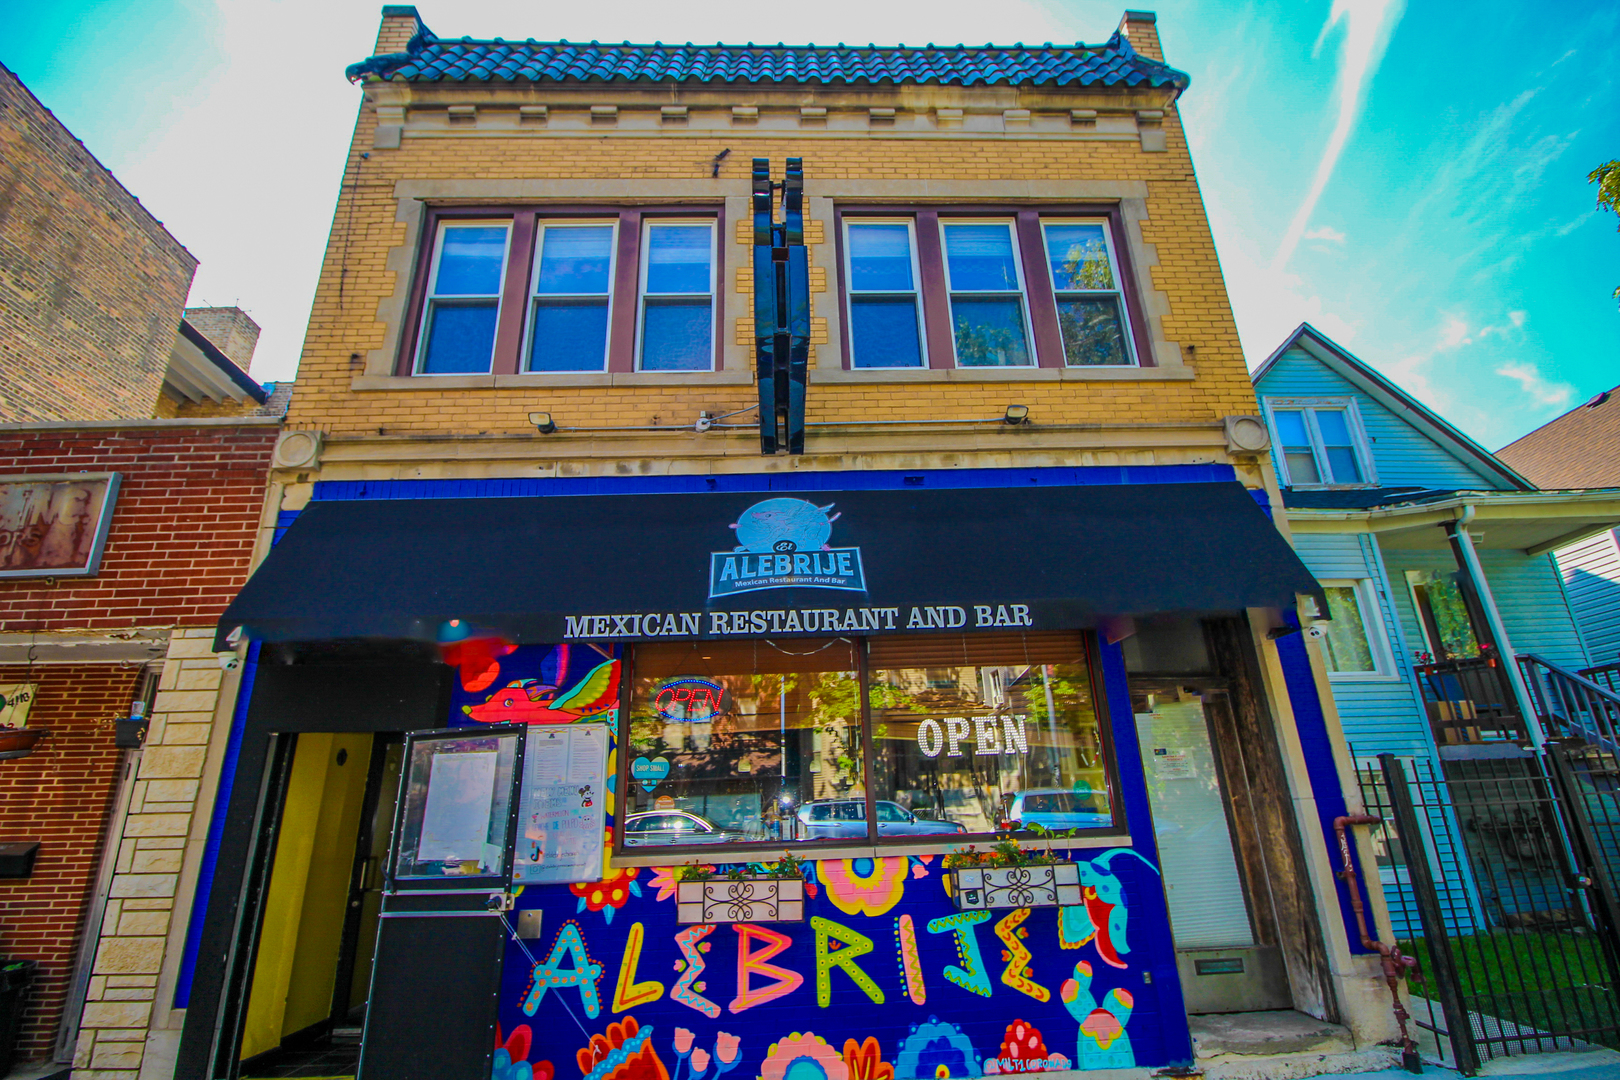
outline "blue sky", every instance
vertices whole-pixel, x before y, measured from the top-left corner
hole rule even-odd
[[[1614,215],[1597,213],[1587,172],[1620,153],[1620,5],[1567,0],[1548,6],[1489,0],[1466,4],[1389,0],[1223,3],[1175,1],[1157,5],[1167,58],[1194,78],[1181,106],[1249,363],[1256,367],[1300,320],[1308,320],[1493,449],[1620,381],[1620,312],[1610,294],[1620,282],[1620,235]],[[264,381],[294,374],[359,92],[342,80],[343,65],[370,53],[381,4],[351,0],[12,0],[0,4],[0,62],[11,68],[201,261],[191,302],[243,305],[265,328],[252,374]],[[1103,41],[1117,25],[1123,3],[951,0],[873,5],[867,0],[822,0],[815,4],[600,2],[576,7],[501,0],[426,0],[417,7],[438,34],[526,38],[892,42]]]

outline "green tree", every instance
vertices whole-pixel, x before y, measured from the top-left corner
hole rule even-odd
[[[1597,200],[1597,204],[1600,209],[1606,209],[1620,215],[1620,159],[1614,159],[1600,165],[1589,174],[1588,181],[1599,185]],[[1620,286],[1613,293],[1616,300],[1620,303]]]

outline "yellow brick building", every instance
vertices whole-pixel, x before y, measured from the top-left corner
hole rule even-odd
[[[1035,1024],[1041,1071],[1191,1066],[1198,1015],[1290,1007],[1329,1025],[1332,1054],[1370,1056],[1394,1031],[1388,995],[1336,879],[1331,820],[1359,806],[1316,646],[1305,641],[1296,596],[1316,588],[1261,512],[1278,491],[1176,104],[1189,80],[1163,61],[1153,14],[1131,11],[1105,44],[981,49],[619,45],[438,38],[409,7],[388,7],[371,57],[348,69],[362,96],[291,407],[270,478],[282,539],[222,621],[218,643],[246,649],[238,767],[211,886],[198,892],[177,1076],[268,1075],[308,1051],[356,1046],[362,1078],[428,1053],[484,1070],[564,1060],[611,1021],[603,1046],[695,1022],[705,1057],[773,1074],[801,1039],[873,1049],[903,1079],[921,1074],[923,1031],[953,1047],[949,1076],[1022,1070],[1012,1024]],[[571,870],[514,841],[536,878],[462,859],[452,871],[496,884],[490,910],[530,945],[503,947],[494,1003],[438,997],[400,973],[488,915],[448,907],[415,946],[405,941],[418,781],[405,785],[399,832],[387,815],[399,774],[462,736],[398,733],[523,718],[530,754],[544,725],[609,726],[615,756],[581,781],[580,820],[606,784],[604,861]],[[1058,829],[1090,899],[986,901],[1004,961],[980,964],[964,861],[1001,834],[1035,845]],[[737,874],[786,843],[814,862],[810,899],[724,917],[674,917],[675,866],[720,862],[710,843],[736,844]],[[677,926],[738,923],[738,996],[635,978],[703,962]],[[803,952],[757,997],[751,940]],[[577,986],[584,1015],[571,1026],[543,988]],[[470,961],[436,969],[447,980],[489,974]],[[665,826],[680,835],[665,853],[640,850]],[[892,941],[899,962],[858,959]],[[707,596],[685,577],[708,559]],[[758,1046],[727,1043],[745,1023]],[[343,764],[370,755],[369,780]]]

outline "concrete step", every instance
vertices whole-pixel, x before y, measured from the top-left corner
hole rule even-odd
[[[1293,1010],[1271,1011],[1193,1016],[1189,1018],[1197,1058],[1201,1060],[1222,1055],[1267,1056],[1310,1053],[1327,1054],[1347,1052],[1354,1049],[1354,1043],[1347,1029],[1342,1026],[1313,1018]]]

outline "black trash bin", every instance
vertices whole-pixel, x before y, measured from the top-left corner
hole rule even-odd
[[[33,960],[9,960],[0,958],[0,1078],[9,1075],[14,1063],[17,1039],[28,991],[35,978],[37,966]]]

